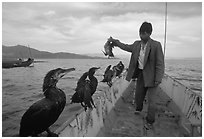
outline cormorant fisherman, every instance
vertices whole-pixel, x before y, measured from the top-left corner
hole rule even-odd
[[[104,75],[103,74],[104,78],[101,82],[106,82],[110,88],[112,85],[112,79],[114,75],[114,71],[110,69],[111,67],[111,65],[109,65],[106,69]]]
[[[95,92],[98,85],[98,81],[96,77],[94,77],[95,72],[100,68],[98,67],[93,67],[89,69],[89,71],[84,73],[80,78],[77,83],[77,86],[75,90],[76,91],[73,95],[71,99],[71,103],[81,103],[81,104],[85,109],[86,112],[87,108],[88,107],[92,109],[92,104],[95,108],[96,106],[94,104],[92,97],[92,96]],[[88,80],[87,78],[88,76]]]
[[[65,106],[66,102],[66,96],[64,92],[56,86],[58,80],[62,78],[67,73],[75,70],[75,68],[65,69],[58,68],[53,70],[52,70],[47,73],[44,79],[43,87],[43,91],[45,96],[46,97],[34,103],[24,114],[21,120],[20,125],[20,131],[19,135],[22,136],[38,136],[38,134],[43,133],[41,132],[47,131],[49,137],[50,136],[59,136],[58,135],[50,131],[49,128],[58,118],[63,110]]]

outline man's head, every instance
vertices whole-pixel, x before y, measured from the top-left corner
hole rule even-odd
[[[139,30],[139,32],[141,40],[145,42],[145,44],[148,40],[152,32],[152,27],[151,23],[145,22],[143,22]]]

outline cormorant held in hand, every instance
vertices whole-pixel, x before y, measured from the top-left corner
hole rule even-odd
[[[104,75],[103,74],[104,78],[101,82],[106,82],[109,86],[110,88],[112,85],[112,79],[114,76],[114,71],[110,69],[111,67],[111,65],[109,65],[106,69]]]
[[[81,104],[85,109],[86,112],[87,108],[87,107],[92,108],[92,104],[95,107],[92,97],[92,96],[95,92],[98,84],[97,78],[95,77],[94,76],[95,72],[100,68],[97,67],[94,67],[90,68],[88,72],[86,72],[82,75],[77,83],[77,86],[75,90],[76,91],[74,95],[73,95],[71,99],[71,103],[81,103]],[[88,76],[88,80],[87,78]]]
[[[49,127],[57,120],[64,108],[66,103],[66,96],[64,92],[60,89],[56,87],[58,80],[62,78],[67,73],[75,70],[75,68],[65,69],[58,68],[53,70],[52,70],[47,73],[44,79],[43,87],[43,91],[45,96],[46,97],[34,103],[24,114],[21,120],[20,125],[20,131],[19,135],[22,136],[36,136],[41,133],[47,130],[48,136],[58,136],[57,134],[53,133],[49,130]]]
[[[112,42],[106,41],[106,42],[104,46],[105,53],[104,51],[102,51],[106,57],[107,56],[109,57],[107,58],[114,57],[114,55],[112,51],[112,48],[114,48],[114,46]]]

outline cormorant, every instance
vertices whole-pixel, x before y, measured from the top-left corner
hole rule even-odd
[[[117,65],[113,67],[113,69],[116,73],[116,78],[118,76],[119,77],[122,72],[124,68],[124,66],[121,60]]]
[[[95,77],[94,76],[95,72],[100,68],[96,67],[93,67],[91,68],[90,68],[88,72],[86,72],[82,75],[77,83],[77,86],[75,90],[76,91],[73,95],[71,99],[71,103],[81,103],[81,104],[85,109],[86,112],[87,108],[87,107],[92,108],[92,104],[95,107],[92,97],[92,96],[95,92],[98,84],[97,78]],[[88,80],[87,78],[88,76]]]
[[[77,83],[77,86],[75,90],[76,91],[73,95],[71,99],[71,103],[82,103],[80,104],[84,107],[86,106],[83,104],[84,100],[83,102],[84,98],[84,92],[85,88],[88,88],[84,86],[88,85],[86,84],[88,83],[85,83],[89,81],[87,80],[86,79],[88,75],[88,72],[85,72],[80,78]]]
[[[114,75],[114,71],[110,69],[111,67],[111,65],[109,65],[106,69],[104,75],[103,74],[104,78],[101,82],[106,82],[109,86],[110,88],[112,85],[112,79]]]
[[[114,55],[112,51],[112,48],[114,48],[114,46],[112,42],[106,41],[106,42],[104,46],[105,53],[104,51],[102,51],[106,57],[108,54],[108,58],[113,57],[114,57]]]
[[[22,136],[36,136],[41,133],[45,131],[47,131],[49,137],[50,136],[59,136],[58,135],[50,131],[49,128],[58,118],[63,110],[65,106],[66,102],[66,96],[64,92],[56,86],[58,80],[62,78],[67,73],[75,70],[75,68],[65,69],[58,68],[53,70],[52,70],[47,73],[44,79],[43,86],[43,91],[45,96],[46,97],[34,103],[24,114],[21,120],[20,125],[20,130],[19,135]]]

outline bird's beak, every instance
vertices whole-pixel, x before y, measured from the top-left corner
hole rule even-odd
[[[68,73],[75,70],[75,68],[71,68],[67,69],[62,69],[59,74],[59,80],[61,78]]]
[[[100,70],[100,67],[96,67],[95,70],[96,72],[99,68]]]

